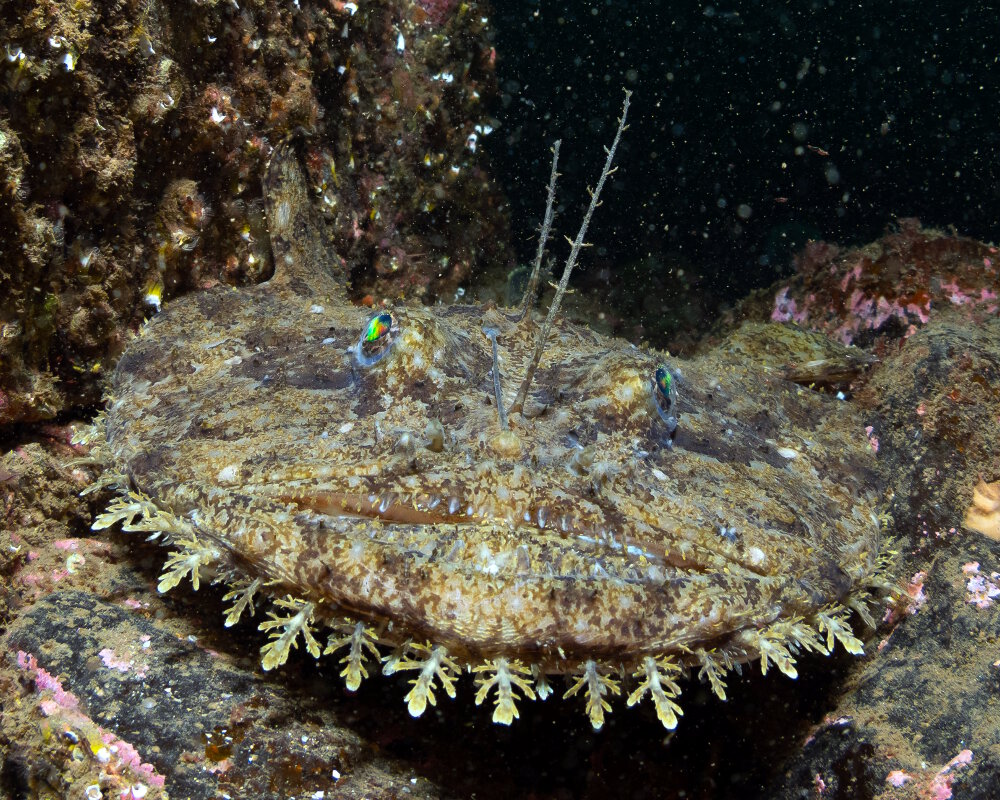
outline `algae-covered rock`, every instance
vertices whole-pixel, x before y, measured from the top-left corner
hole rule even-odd
[[[0,49],[0,286],[0,424],[49,419],[65,408],[97,404],[107,372],[143,311],[157,307],[162,298],[215,283],[254,284],[272,270],[260,205],[261,170],[275,142],[298,127],[311,133],[310,181],[330,226],[330,242],[345,261],[358,297],[450,298],[472,266],[506,262],[505,222],[497,192],[478,163],[490,123],[484,106],[494,84],[486,12],[476,3],[436,4],[434,15],[412,0],[354,3],[116,3],[86,0],[78,3],[6,3]]]

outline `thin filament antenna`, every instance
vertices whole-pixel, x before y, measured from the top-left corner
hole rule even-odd
[[[508,414],[523,413],[523,405],[534,375],[543,353],[549,332],[566,290],[570,275],[577,261],[580,250],[585,246],[584,240],[592,215],[599,204],[599,197],[607,178],[617,170],[612,166],[617,147],[626,128],[626,120],[630,103],[631,91],[626,90],[622,111],[615,137],[610,148],[606,148],[607,157],[599,179],[594,189],[590,192],[591,200],[571,249],[554,297],[539,333],[532,359],[528,366],[525,376],[511,406],[508,410]]]
[[[519,322],[524,318],[535,299],[544,253],[554,217],[554,207],[555,191],[558,174],[557,169],[561,140],[555,140],[552,150],[553,155],[550,178],[547,189],[547,198],[545,214],[540,232],[538,248],[527,286],[522,297],[522,304],[518,312],[508,318],[514,322]]]

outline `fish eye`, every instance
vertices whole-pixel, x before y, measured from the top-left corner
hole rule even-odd
[[[388,354],[399,330],[395,320],[389,312],[382,312],[370,318],[353,350],[359,366],[368,367],[378,362]]]
[[[678,425],[676,414],[677,394],[674,377],[665,365],[659,365],[655,371],[652,384],[653,400],[660,418],[666,423],[669,428],[668,432],[672,437]]]

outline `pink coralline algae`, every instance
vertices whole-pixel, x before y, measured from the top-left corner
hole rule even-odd
[[[458,4],[456,0],[418,0],[417,5],[427,13],[427,22],[437,26],[444,24],[452,13]]]
[[[925,591],[924,584],[927,574],[925,571],[919,571],[911,577],[906,588],[907,595],[911,598],[910,613],[915,614],[926,604],[927,598]]]
[[[139,678],[145,677],[148,665],[143,664],[137,665],[133,660],[119,656],[112,648],[104,648],[98,654],[107,668],[123,673],[133,672]]]
[[[928,779],[926,776],[916,779],[911,774],[899,769],[890,771],[885,780],[891,787],[900,788],[911,781],[918,780],[916,796],[923,800],[949,800],[953,797],[952,786],[955,771],[969,765],[972,761],[973,753],[967,749],[962,751],[948,762],[945,766]]]
[[[901,770],[892,770],[887,776],[885,781],[895,788],[900,788],[908,782],[913,780],[913,777],[907,773]]]
[[[953,796],[951,788],[955,771],[970,764],[972,760],[973,754],[971,750],[965,749],[949,761],[932,779],[921,796],[930,800],[950,800]]]
[[[915,615],[926,605],[928,599],[925,589],[924,582],[927,577],[927,571],[918,571],[910,579],[905,589],[909,602],[904,604],[900,603],[891,603],[886,609],[882,619],[882,623],[888,625],[891,629],[888,635],[879,642],[877,649],[879,653],[887,646],[894,632],[896,627],[906,614]]]
[[[116,778],[121,787],[121,798],[153,796],[147,793],[147,787],[162,789],[166,779],[150,764],[144,762],[133,746],[102,727],[85,714],[76,695],[65,689],[59,679],[40,666],[33,654],[18,650],[17,667],[33,674],[35,691],[38,696],[38,708],[47,720],[65,730],[73,730],[83,746],[96,761],[107,779]]]
[[[844,250],[824,242],[811,242],[795,257],[796,276],[776,289],[770,315],[771,321],[796,323],[811,329],[820,330],[846,344],[867,344],[882,337],[907,337],[929,321],[932,310],[952,306],[973,313],[995,314],[1000,306],[995,288],[998,278],[994,247],[966,238],[923,229],[915,219],[898,220],[898,230],[865,247]]]
[[[35,683],[36,689],[39,693],[52,692],[51,700],[60,707],[68,709],[76,709],[79,704],[78,699],[70,692],[66,692],[58,679],[39,666],[34,655],[18,650],[17,661],[18,665],[21,669],[35,671]]]
[[[1000,573],[992,572],[988,577],[979,572],[979,562],[970,562],[962,566],[963,573],[968,576],[966,602],[975,606],[980,609],[984,609],[990,607],[996,597],[1000,596]]]

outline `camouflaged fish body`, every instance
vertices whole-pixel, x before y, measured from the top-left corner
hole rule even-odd
[[[625,687],[629,706],[648,696],[666,727],[677,725],[680,674],[696,672],[723,698],[725,671],[753,659],[795,677],[794,655],[804,650],[827,652],[838,640],[854,653],[862,650],[847,621],[849,607],[863,610],[869,587],[880,583],[872,455],[859,417],[851,405],[794,384],[745,360],[732,345],[692,361],[678,361],[557,319],[521,411],[498,414],[494,377],[508,405],[532,359],[539,323],[478,306],[400,307],[380,315],[349,303],[312,211],[307,186],[290,146],[278,149],[267,187],[276,272],[270,282],[248,289],[217,288],[175,300],[145,326],[116,366],[109,405],[92,442],[122,494],[95,524],[159,534],[172,548],[159,588],[165,591],[184,579],[230,583],[227,625],[265,603],[263,667],[281,665],[293,646],[340,659],[346,684],[354,690],[382,659],[384,672],[411,672],[410,712],[420,714],[439,688],[451,696],[460,671],[475,672],[478,703],[492,698],[495,721],[509,723],[517,714],[516,700],[547,695],[550,675],[570,675],[567,694],[581,694],[595,728]],[[664,415],[664,374],[673,385],[671,416]]]

